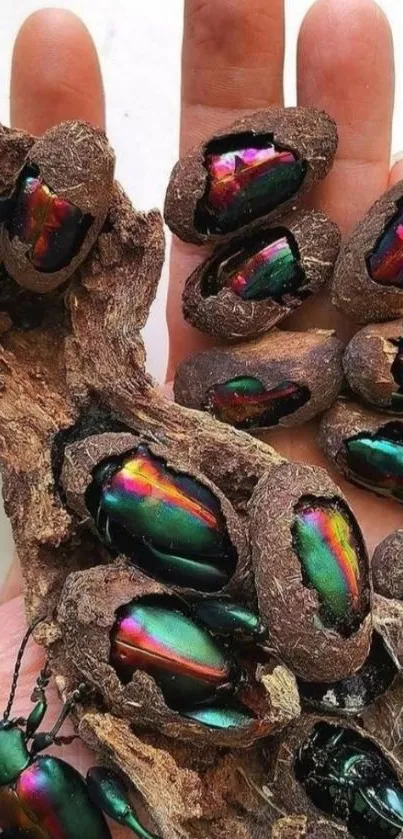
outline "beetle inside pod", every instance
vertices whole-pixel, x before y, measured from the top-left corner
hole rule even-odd
[[[397,210],[390,221],[380,235],[371,254],[367,256],[367,266],[369,274],[372,280],[382,285],[391,286],[403,287],[403,198],[397,202]]]
[[[256,134],[249,131],[243,134],[231,135],[212,140],[205,148],[204,165],[208,174],[205,193],[198,203],[195,214],[195,226],[201,233],[228,233],[270,212],[294,196],[303,183],[307,170],[306,161],[299,159],[296,153],[276,143],[272,134]]]
[[[403,829],[403,789],[392,766],[379,749],[371,740],[352,730],[320,721],[315,726],[310,736],[300,747],[295,756],[294,767],[295,775],[316,807],[323,812],[345,823],[351,835],[359,839],[396,839]]]
[[[337,460],[342,466],[352,481],[367,488],[372,489],[381,494],[390,495],[398,500],[403,501],[403,424],[397,421],[385,424],[373,433],[364,431],[343,440],[344,444],[337,456]]]
[[[271,299],[281,304],[286,296],[305,297],[304,288],[306,277],[300,261],[300,255],[297,243],[290,231],[284,228],[267,230],[245,240],[237,240],[218,252],[217,257],[212,261],[208,272],[204,275],[201,286],[201,292],[204,297],[216,294],[222,288],[227,288],[245,301],[264,300]]]
[[[67,266],[80,249],[86,235],[93,221],[91,214],[83,214],[81,210],[69,201],[60,198],[41,177],[39,169],[31,164],[24,168],[18,180],[14,194],[9,203],[9,211],[6,223],[10,239],[16,237],[26,248],[26,257],[39,272],[55,272]]]
[[[175,585],[189,586],[201,590],[219,590],[228,582],[236,567],[236,552],[231,544],[219,502],[211,490],[194,478],[170,469],[162,459],[153,455],[145,446],[139,446],[136,451],[104,461],[94,470],[92,483],[87,491],[86,500],[87,506],[94,518],[100,535],[110,547],[129,556],[134,563],[151,575]]]
[[[309,388],[292,381],[283,381],[273,388],[267,389],[258,378],[249,376],[238,376],[210,387],[206,395],[203,409],[208,411],[217,419],[230,424],[239,429],[250,429],[275,426],[281,419],[297,410],[308,402],[311,396]]]
[[[153,676],[160,688],[168,705],[173,708],[188,707],[213,700],[224,691],[233,690],[234,667],[223,648],[213,639],[210,633],[181,610],[172,598],[153,596],[134,601],[120,608],[111,635],[111,647],[110,662],[124,683],[129,682],[136,670],[142,670]]]
[[[341,714],[352,716],[360,714],[390,688],[399,671],[398,667],[390,654],[382,636],[374,631],[370,651],[368,657],[361,668],[353,675],[340,681],[332,683],[317,683],[298,680],[298,686],[303,703],[307,708],[311,708],[327,714]]]
[[[361,586],[361,557],[364,553],[358,528],[355,532],[353,520],[348,509],[340,499],[332,500],[310,496],[301,497],[295,508],[295,516],[292,527],[293,548],[299,559],[301,564],[304,585],[316,591],[320,602],[319,615],[323,625],[337,630],[341,635],[348,636],[354,633],[362,623],[368,608],[366,586]]]

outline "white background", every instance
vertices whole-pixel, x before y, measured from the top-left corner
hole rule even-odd
[[[181,37],[182,31],[183,0],[67,0],[37,3],[33,0],[0,0],[0,121],[8,122],[9,75],[13,42],[18,29],[25,17],[38,8],[57,5],[72,10],[81,16],[92,34],[99,52],[106,91],[108,134],[117,154],[117,176],[138,208],[162,207],[165,189],[171,168],[177,156],[178,133]],[[403,15],[402,0],[377,0],[391,22],[395,42],[396,76],[396,101],[393,136],[393,153],[403,149]],[[149,370],[158,378],[163,378],[166,356],[165,302],[167,277],[165,271],[145,334]],[[286,0],[287,20],[287,47],[285,81],[286,105],[295,103],[295,45],[300,24],[312,0]],[[0,579],[11,553],[12,540],[9,526],[0,507]],[[350,0],[339,0],[347,5]]]

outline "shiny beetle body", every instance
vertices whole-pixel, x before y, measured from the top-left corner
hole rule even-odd
[[[396,839],[403,829],[403,790],[392,767],[374,743],[352,730],[323,722],[316,725],[309,739],[300,746],[295,761],[295,774],[316,807],[332,816],[345,822],[350,833],[358,839]]]
[[[151,674],[161,689],[167,703],[172,707],[195,705],[213,700],[221,693],[233,689],[234,668],[225,651],[218,645],[209,632],[173,605],[164,601],[149,602],[145,599],[132,602],[121,608],[111,634],[111,663],[124,681],[129,680],[137,668]]]
[[[57,757],[39,753],[53,745],[60,745],[75,738],[58,737],[58,732],[69,713],[85,692],[85,686],[81,685],[64,705],[60,715],[50,733],[36,733],[45,716],[47,708],[45,691],[50,679],[50,673],[46,665],[38,678],[32,699],[36,704],[28,719],[9,719],[14,698],[22,655],[32,630],[25,636],[18,658],[9,702],[0,723],[0,822],[1,836],[25,839],[111,839],[111,834],[102,811],[119,823],[128,827],[140,839],[157,839],[138,820],[131,806],[125,786],[116,772],[99,767],[89,770],[86,781],[74,767]]]
[[[135,451],[100,463],[93,472],[93,481],[88,489],[86,499],[87,506],[94,519],[99,535],[110,548],[125,554],[147,574],[172,585],[188,586],[202,591],[219,590],[228,582],[236,567],[236,555],[230,540],[219,501],[210,489],[196,479],[168,467],[163,459],[153,455],[146,446],[140,445]]]

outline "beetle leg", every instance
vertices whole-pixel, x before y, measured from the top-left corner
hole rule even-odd
[[[48,748],[55,743],[58,738],[58,733],[70,713],[75,706],[83,697],[87,690],[87,686],[82,682],[73,693],[71,697],[64,704],[60,714],[54,725],[53,729],[49,732],[41,732],[32,738],[31,755],[35,755],[40,752]]]
[[[160,839],[156,835],[147,830],[140,822],[130,802],[127,789],[121,777],[115,772],[104,767],[92,767],[87,774],[87,783],[90,796],[94,803],[109,817],[116,822],[129,828],[138,839]]]

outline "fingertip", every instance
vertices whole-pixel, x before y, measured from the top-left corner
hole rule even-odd
[[[11,122],[13,126],[24,129],[36,135],[42,134],[49,126],[68,119],[84,120],[103,127],[105,120],[104,98],[101,72],[96,48],[91,36],[84,24],[77,16],[68,10],[53,8],[38,11],[29,16],[22,25],[17,35],[13,53],[11,77]]]
[[[392,30],[387,16],[375,0],[351,0],[347,3],[340,3],[340,0],[316,0],[308,10],[303,20],[300,31],[300,37],[304,38],[307,33],[316,37],[322,33],[328,36],[334,26],[346,28],[350,33],[353,28],[359,31],[362,37],[371,40],[374,31],[380,32],[379,26],[392,41]],[[366,33],[361,29],[364,19],[367,27]]]

